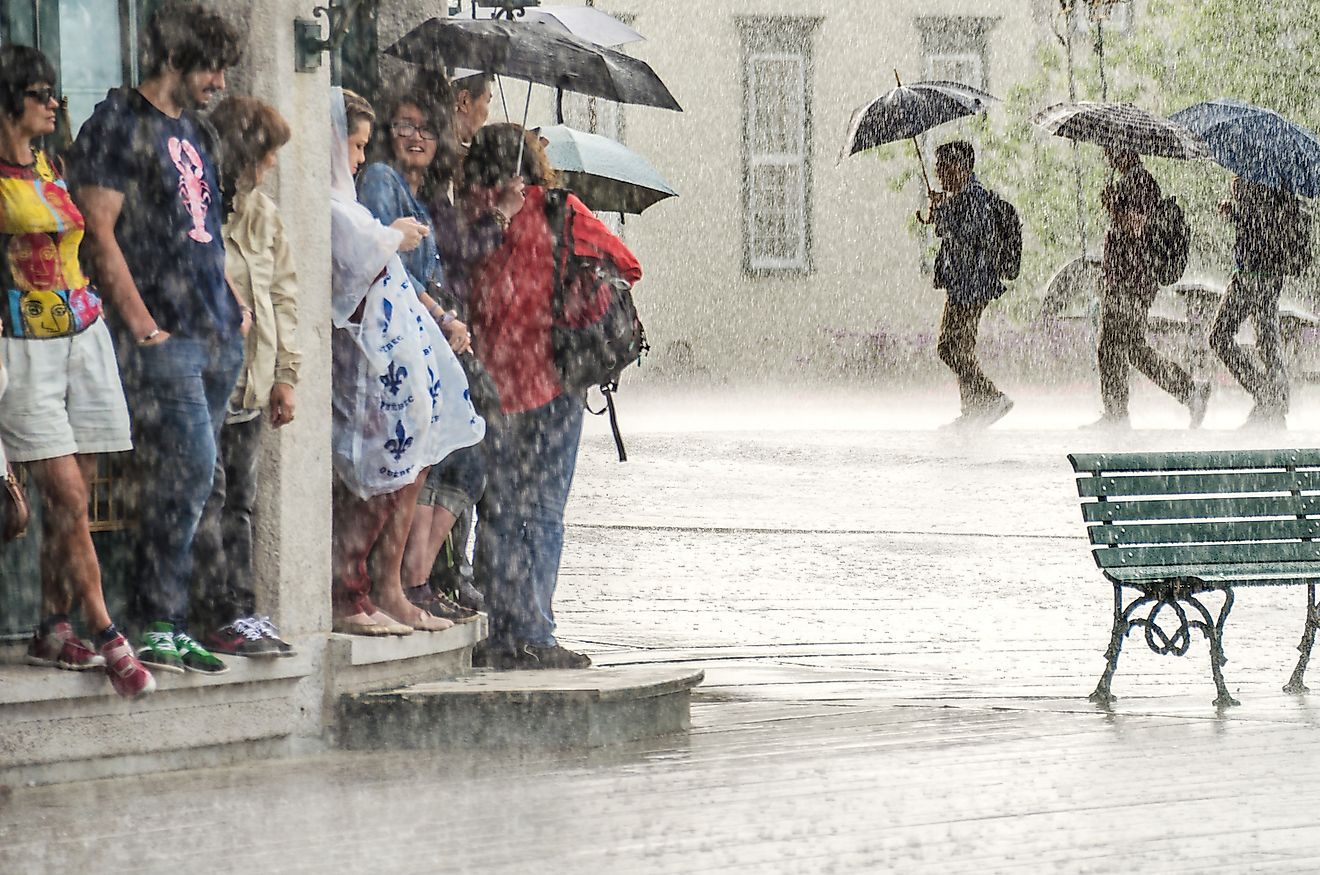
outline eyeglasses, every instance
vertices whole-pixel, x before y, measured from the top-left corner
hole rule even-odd
[[[404,138],[409,138],[416,134],[426,141],[434,141],[438,139],[438,134],[431,129],[419,127],[411,123],[405,122],[397,122],[391,124],[390,129],[397,136]]]
[[[56,98],[56,92],[54,88],[50,87],[28,89],[23,92],[24,96],[40,103],[45,104]]]

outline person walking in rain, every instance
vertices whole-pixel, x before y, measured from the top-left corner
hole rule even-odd
[[[1293,232],[1301,225],[1301,208],[1294,194],[1235,177],[1231,184],[1231,199],[1220,202],[1220,214],[1235,226],[1234,256],[1235,270],[1208,337],[1211,347],[1242,387],[1252,395],[1255,403],[1245,425],[1284,428],[1288,405],[1288,386],[1281,346],[1278,307],[1284,274],[1299,272],[1303,248],[1309,250],[1309,242]],[[1248,317],[1254,321],[1258,365],[1234,339],[1237,330]]]
[[[1190,428],[1198,428],[1203,420],[1210,391],[1209,383],[1196,384],[1182,367],[1156,353],[1146,339],[1148,313],[1159,287],[1153,262],[1152,221],[1162,196],[1158,183],[1132,150],[1106,148],[1106,157],[1116,175],[1102,192],[1102,203],[1111,220],[1103,246],[1101,316],[1097,356],[1104,413],[1090,428],[1129,428],[1129,366],[1132,366],[1190,409]]]
[[[935,171],[943,190],[931,194],[931,220],[941,242],[935,265],[935,288],[946,290],[947,296],[941,320],[937,351],[940,358],[958,377],[962,414],[948,425],[987,427],[1007,415],[1014,403],[989,380],[980,367],[975,350],[980,319],[988,304],[1006,291],[1000,277],[998,230],[995,223],[993,195],[980,183],[974,172],[975,154],[970,142],[953,141],[937,147]]]

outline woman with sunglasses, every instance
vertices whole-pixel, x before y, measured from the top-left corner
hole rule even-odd
[[[0,47],[0,281],[6,300],[0,312],[0,349],[7,385],[0,399],[0,437],[9,460],[25,463],[43,504],[41,540],[42,619],[26,652],[31,664],[75,670],[104,669],[117,693],[130,698],[153,691],[156,683],[111,621],[104,600],[99,564],[90,534],[88,508],[90,485],[99,454],[131,450],[130,422],[110,334],[103,319],[100,299],[78,266],[84,223],[54,162],[32,144],[34,139],[54,133],[56,122],[55,71],[42,53],[25,45]],[[69,616],[79,606],[91,645],[76,637]]]

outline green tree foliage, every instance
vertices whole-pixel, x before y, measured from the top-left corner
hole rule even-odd
[[[1079,170],[1082,190],[1081,209],[1087,251],[1100,253],[1105,222],[1098,194],[1109,176],[1099,147],[1045,136],[1030,120],[1040,109],[1069,99],[1068,41],[1071,37],[1073,90],[1079,100],[1101,100],[1102,89],[1110,101],[1128,100],[1159,114],[1168,114],[1205,99],[1226,96],[1268,107],[1315,131],[1320,126],[1320,0],[1290,0],[1286,3],[1247,3],[1240,0],[1136,0],[1133,28],[1124,32],[1104,25],[1101,51],[1097,51],[1098,22],[1106,20],[1103,1],[1088,31],[1066,33],[1067,15],[1084,16],[1083,0],[1054,0],[1054,11],[1036,49],[1037,73],[1001,95],[988,117],[962,121],[928,134],[927,156],[935,144],[964,136],[977,145],[979,177],[1018,206],[1026,235],[1022,275],[1005,301],[1018,318],[1034,318],[1050,276],[1082,251],[1077,192]],[[1215,209],[1227,194],[1230,174],[1212,163],[1146,159],[1167,194],[1177,195],[1194,230],[1188,279],[1204,278],[1223,283],[1231,269],[1231,233]],[[895,187],[921,186],[912,152],[895,143],[885,157],[896,166]],[[932,246],[928,233],[912,222],[922,248]]]

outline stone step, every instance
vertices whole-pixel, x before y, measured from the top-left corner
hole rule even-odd
[[[598,747],[687,731],[690,727],[690,693],[705,678],[702,671],[668,666],[630,666],[613,668],[504,672],[480,670],[466,676],[383,691],[341,695],[337,722],[339,745],[345,749],[479,747]]]

